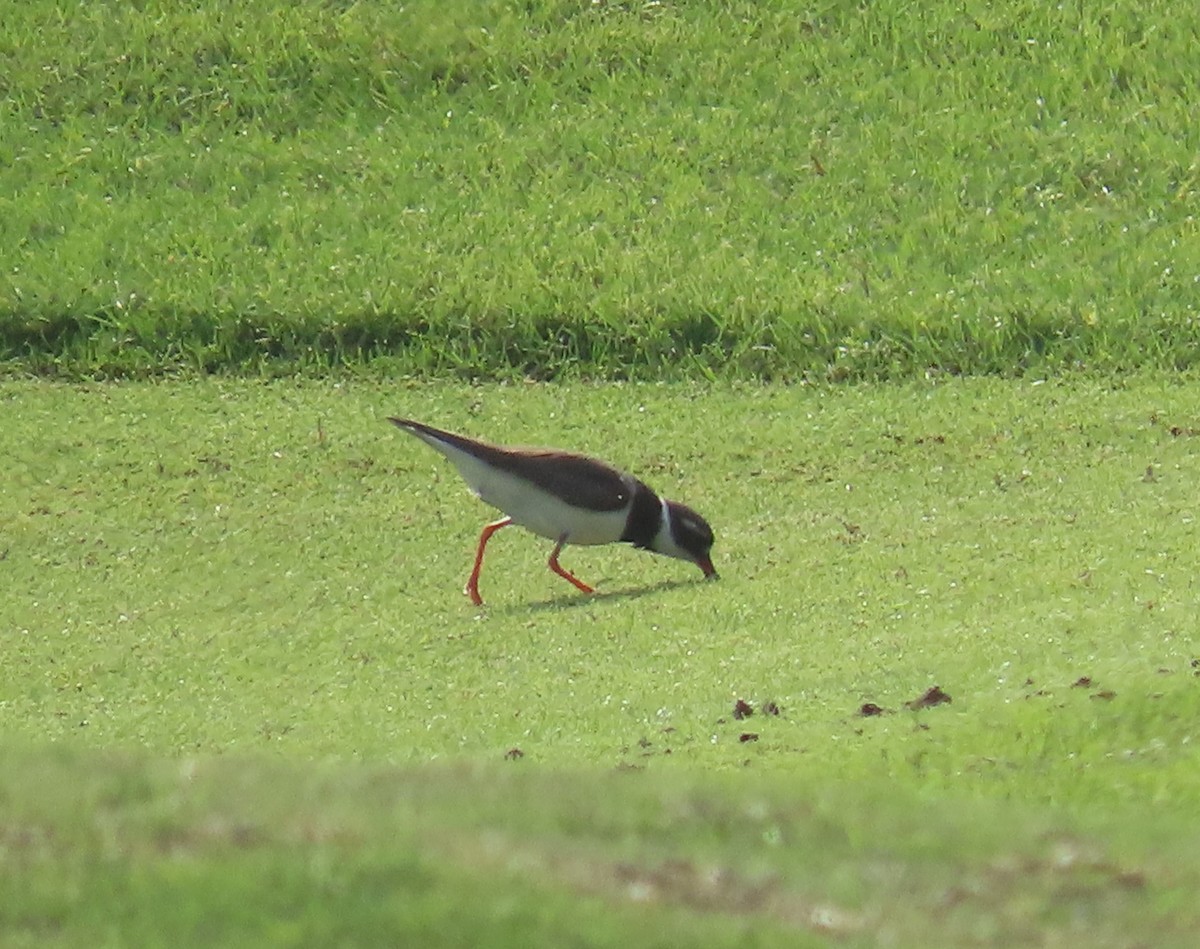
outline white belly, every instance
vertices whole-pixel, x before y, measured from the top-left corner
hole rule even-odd
[[[628,513],[628,506],[617,510],[600,512],[574,507],[537,489],[528,482],[506,472],[492,468],[465,452],[451,449],[452,460],[472,490],[480,499],[511,517],[513,522],[538,535],[557,541],[565,535],[568,543],[575,545],[595,545],[617,542],[624,532]]]

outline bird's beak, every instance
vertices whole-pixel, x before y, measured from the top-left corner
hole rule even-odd
[[[719,575],[712,564],[711,559],[707,558],[696,562],[703,572],[706,579],[713,580],[719,579]]]

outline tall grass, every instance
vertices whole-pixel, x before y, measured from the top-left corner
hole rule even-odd
[[[879,378],[928,371],[1015,372],[1034,366],[1191,366],[1199,354],[1200,241],[1197,234],[1200,138],[1194,113],[1200,14],[1165,2],[1045,5],[1021,2],[971,13],[954,3],[736,3],[270,2],[85,4],[32,0],[9,11],[0,47],[0,356],[16,369],[94,375],[324,366],[373,359],[397,371],[548,377],[563,374]]]

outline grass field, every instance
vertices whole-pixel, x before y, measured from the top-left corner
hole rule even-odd
[[[29,1],[7,9],[0,30],[0,878],[0,948],[127,946],[1195,946],[1200,882],[1200,640],[1195,629],[1200,140],[1200,13],[1164,1],[1050,5],[697,3],[247,0],[189,4]],[[492,541],[478,610],[459,594],[486,510],[439,457],[386,423],[393,413],[500,441],[553,444],[606,456],[712,520],[721,580],[629,548],[567,549],[563,563],[600,592],[587,599],[546,569],[547,544],[514,530]]]
[[[1141,375],[1114,381],[954,381],[859,387],[390,385],[367,379],[85,385],[7,382],[0,451],[10,462],[3,517],[6,753],[4,873],[15,885],[0,910],[8,931],[78,946],[96,920],[108,920],[113,944],[225,941],[230,933],[277,945],[442,932],[445,944],[560,945],[573,931],[587,944],[673,945],[683,932],[718,946],[836,938],[853,945],[1022,944],[1187,945],[1193,934],[1199,792],[1195,739],[1200,703],[1193,561],[1198,407],[1188,381]],[[545,569],[546,544],[518,531],[497,536],[483,577],[484,610],[460,595],[478,528],[489,515],[438,457],[385,422],[400,411],[473,433],[600,451],[704,512],[716,525],[720,583],[704,583],[694,568],[627,549],[569,549],[564,562],[601,592],[585,598]],[[936,685],[953,701],[916,710],[907,706]]]
[[[11,816],[5,839],[7,873],[0,910],[4,945],[301,945],[668,946],[1082,945],[1105,947],[1192,946],[1197,919],[1195,824],[1135,810],[1114,813],[1103,825],[1034,808],[940,797],[933,803],[903,787],[854,788],[773,774],[746,778],[698,774],[580,774],[526,766],[401,770],[351,765],[298,767],[237,757],[166,763],[114,755],[26,755],[9,751],[0,783]]]
[[[1200,249],[1196,217],[1200,139],[1191,92],[1200,85],[1200,14],[1160,0],[1099,5],[1014,3],[972,13],[956,3],[700,3],[478,2],[351,3],[75,4],[41,1],[18,4],[5,19],[0,158],[0,355],[12,368],[87,377],[200,370],[318,369],[365,361],[409,373],[510,376],[903,378],[928,368],[1008,373],[1033,367],[1178,368],[1196,364]]]

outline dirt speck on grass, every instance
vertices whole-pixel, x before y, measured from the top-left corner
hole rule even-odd
[[[884,715],[885,709],[879,705],[873,702],[865,702],[860,708],[858,714],[863,717],[870,717]]]
[[[952,702],[951,696],[941,689],[940,686],[934,685],[919,697],[906,703],[906,707],[912,710],[918,710],[932,707]]]
[[[754,714],[752,706],[742,699],[738,699],[735,704],[732,714],[735,720],[742,720],[751,716]]]

